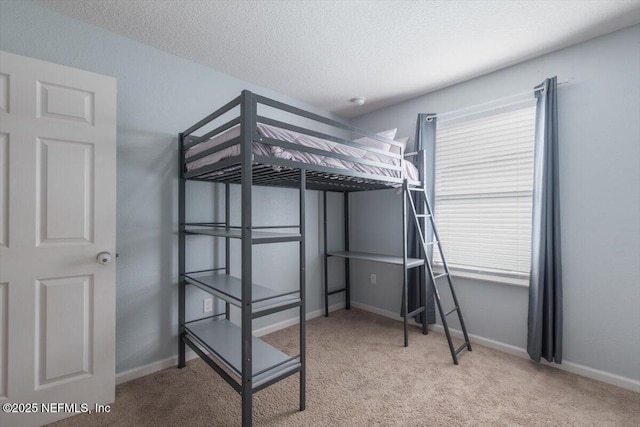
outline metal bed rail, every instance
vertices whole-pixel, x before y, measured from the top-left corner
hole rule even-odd
[[[433,176],[429,177],[427,175],[427,150],[422,149],[411,152],[404,153],[404,159],[416,157],[416,161],[412,162],[418,166],[420,186],[426,186],[426,183],[435,178]]]
[[[401,187],[401,178],[385,181],[365,178],[341,175],[332,173],[307,170],[307,189],[325,191],[345,192],[388,189],[396,186]],[[258,163],[254,163],[252,170],[253,184],[259,186],[270,186],[296,188],[298,187],[299,170],[286,164],[280,171],[274,170],[273,166]],[[231,184],[241,184],[240,166],[236,165],[231,169],[193,178],[186,177],[191,180],[209,182],[217,182]]]
[[[261,105],[285,112],[299,118],[310,120],[315,125],[329,126],[333,132],[349,132],[357,137],[366,137],[397,148],[398,153],[370,146],[354,140],[350,140],[308,128],[291,124],[255,113],[250,132],[252,141],[293,151],[340,160],[365,167],[358,169],[309,163],[269,156],[252,155],[252,163],[295,169],[304,169],[325,174],[324,179],[335,180],[341,176],[350,177],[356,181],[365,180],[392,185],[402,184],[402,175],[404,156],[404,147],[396,141],[384,138],[356,127],[265,97],[243,90],[255,102],[256,108]],[[241,137],[237,136],[227,141],[188,156],[188,151],[212,138],[241,125],[242,119],[242,112],[237,116],[201,136],[196,136],[192,134],[241,105],[241,95],[182,132],[185,140],[182,150],[183,166],[183,175],[188,179],[221,180],[213,174],[219,171],[227,171],[241,163],[241,155],[234,156],[188,171],[187,164],[206,157],[241,143]],[[258,134],[258,123],[273,126],[331,143],[343,146],[346,150],[340,152],[285,141]],[[352,156],[349,147],[364,152],[362,157]],[[372,173],[366,170],[367,166],[381,169],[380,173]],[[378,157],[367,156],[371,153]]]
[[[268,106],[305,118],[339,129],[348,131],[355,134],[374,139],[380,142],[386,143],[399,148],[402,150],[402,144],[392,140],[381,137],[374,133],[369,132],[351,125],[310,112],[260,95],[255,94],[255,96],[257,103]],[[351,141],[342,140],[350,146]]]

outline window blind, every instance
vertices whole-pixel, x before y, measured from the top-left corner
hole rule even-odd
[[[528,276],[530,269],[534,131],[535,107],[528,105],[514,110],[486,115],[482,117],[439,126],[437,131],[435,173],[435,216],[440,239],[450,268],[481,272],[523,276]],[[438,251],[434,249],[434,262],[441,264]]]

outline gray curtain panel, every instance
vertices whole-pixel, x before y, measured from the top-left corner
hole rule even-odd
[[[539,362],[542,357],[551,362],[562,363],[562,330],[563,326],[561,250],[560,245],[560,225],[557,108],[556,91],[557,81],[554,77],[546,80],[536,88],[535,93],[537,100],[535,127],[534,171],[532,230],[532,245],[531,270],[529,288],[528,337],[527,350],[531,359]]]
[[[424,176],[427,182],[429,197],[432,204],[434,200],[435,154],[436,124],[436,117],[427,122],[427,117],[436,115],[432,113],[418,114],[414,147],[415,151],[425,149],[427,170],[423,170],[422,162],[413,157],[420,172],[420,176]],[[427,294],[426,298],[427,314],[427,323],[436,323],[435,313],[433,285],[430,277],[426,277],[422,268],[409,269],[408,280],[408,300],[409,312],[421,307],[420,290],[425,280],[427,281]],[[415,258],[422,258],[422,250],[417,228],[410,207],[407,211],[408,231],[408,257]],[[417,207],[423,203],[420,193],[413,193]],[[417,322],[421,323],[424,312],[413,317]],[[427,241],[433,240],[429,233]]]

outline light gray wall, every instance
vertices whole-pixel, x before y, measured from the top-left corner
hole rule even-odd
[[[118,83],[117,184],[117,236],[118,240],[116,345],[117,371],[122,372],[176,355],[177,335],[177,134],[239,94],[243,88],[322,114],[326,113],[265,89],[62,15],[28,2],[1,1],[0,6],[0,49],[19,54],[115,77]],[[257,282],[288,290],[297,286],[297,245],[289,243],[255,248],[254,278]],[[307,302],[308,312],[321,309],[321,227],[318,216],[322,207],[320,192],[307,193]],[[255,224],[297,223],[298,196],[295,190],[262,188],[254,194]],[[189,183],[188,213],[191,219],[210,220],[215,200],[223,193],[211,183]],[[207,237],[194,237],[189,241],[190,265],[196,268],[208,268],[212,262],[212,239]],[[293,317],[293,312],[271,316],[254,322],[255,329]],[[189,292],[191,316],[201,312],[203,292]],[[238,213],[237,192],[234,187],[234,216]],[[233,273],[239,274],[239,260],[236,256]],[[218,204],[219,216],[224,205]],[[339,296],[331,301],[339,303]]]
[[[563,50],[354,119],[354,125],[376,131],[398,127],[398,137],[414,135],[416,115],[421,112],[445,112],[523,92],[550,76],[558,75],[559,80],[571,79],[571,84],[560,87],[558,95],[560,154],[560,178],[564,293],[564,360],[636,380],[640,378],[640,209],[640,25]],[[458,279],[457,287],[469,331],[474,334],[521,348],[526,347],[528,289],[509,285]],[[391,243],[392,238],[398,240],[400,198],[391,191],[378,194],[369,192],[353,198],[353,244],[361,249],[399,250],[401,243]],[[386,267],[354,263],[354,300],[397,313],[400,306],[400,272],[387,267],[384,284],[368,285],[369,272]]]

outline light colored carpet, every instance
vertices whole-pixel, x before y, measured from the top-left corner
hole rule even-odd
[[[424,337],[417,328],[411,328],[409,348],[402,347],[402,323],[358,310],[332,312],[329,318],[318,318],[307,322],[307,410],[298,413],[298,375],[292,376],[254,395],[254,426],[472,426],[480,425],[503,426],[640,426],[640,394],[618,388],[476,345],[472,353],[462,352],[459,367],[452,364],[444,335],[433,332]],[[55,424],[59,426],[234,426],[240,424],[240,400],[238,395],[200,359],[189,362],[185,369],[172,368],[117,386],[117,400],[109,414],[80,415]],[[298,343],[296,326],[265,336],[267,342],[296,355]]]

